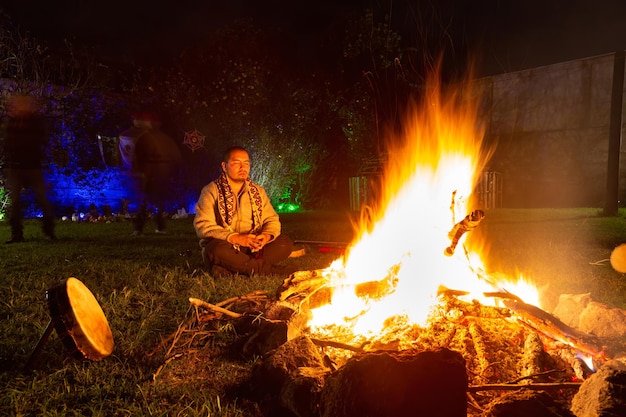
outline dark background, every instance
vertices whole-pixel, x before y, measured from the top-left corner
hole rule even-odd
[[[388,14],[394,27],[401,33],[407,45],[433,30],[444,30],[458,50],[452,53],[468,55],[474,62],[479,62],[483,72],[491,74],[511,71],[607,53],[626,48],[626,2],[619,0],[528,0],[522,1],[500,0],[385,0],[326,0],[304,1],[282,0],[198,0],[150,2],[143,0],[81,2],[65,0],[44,1],[3,0],[1,7],[24,28],[43,38],[56,41],[68,38],[79,44],[95,48],[100,56],[115,60],[132,60],[155,64],[175,56],[181,48],[201,41],[206,33],[241,18],[252,19],[258,23],[282,28],[301,44],[301,48],[310,48],[314,54],[315,37],[337,24],[348,14],[371,8],[377,13]]]

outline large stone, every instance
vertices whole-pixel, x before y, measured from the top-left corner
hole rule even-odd
[[[553,314],[557,317],[564,323],[573,328],[578,328],[580,321],[580,315],[589,302],[591,302],[591,293],[587,293],[583,294],[560,294],[557,306],[553,309]]]
[[[437,351],[386,353],[371,353],[352,358],[334,374],[328,378],[322,392],[320,407],[322,417],[352,417],[356,416],[381,417],[466,417],[467,413],[466,394],[468,383],[464,360],[460,354],[447,349],[442,349]]]
[[[505,394],[490,403],[483,415],[485,417],[575,417],[574,414],[563,405],[557,402],[544,391],[535,391],[524,389],[517,391],[513,391]]]
[[[559,301],[553,312],[562,322],[585,333],[591,334],[603,338],[609,338],[622,337],[626,335],[626,311],[618,308],[613,308],[605,304],[593,301],[589,293],[583,294],[563,294],[559,297]]]
[[[607,361],[597,372],[583,382],[579,390],[574,397],[572,401],[571,410],[577,417],[622,417],[626,416],[626,358]]]
[[[580,320],[579,329],[584,332],[607,338],[622,337],[626,335],[626,311],[618,308],[612,308],[602,303],[592,301],[588,303],[580,316]]]
[[[248,389],[247,396],[259,403],[265,415],[276,416],[314,417],[318,415],[318,409],[319,397],[326,378],[330,372],[317,348],[308,337],[302,336],[288,341],[269,353],[253,367]]]

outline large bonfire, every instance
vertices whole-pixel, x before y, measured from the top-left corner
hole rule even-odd
[[[479,122],[477,100],[470,90],[457,87],[447,95],[437,83],[427,90],[423,102],[411,108],[402,132],[390,138],[389,158],[381,183],[378,200],[358,228],[358,233],[342,259],[338,259],[322,273],[332,291],[332,296],[327,304],[313,308],[309,324],[313,333],[337,332],[337,326],[356,336],[375,338],[397,329],[389,325],[390,321],[411,325],[424,325],[436,306],[443,288],[464,291],[466,299],[477,299],[486,304],[493,304],[497,298],[486,298],[483,293],[512,292],[529,304],[538,304],[538,293],[522,279],[496,280],[485,273],[481,254],[486,242],[472,241],[472,230],[484,216],[478,197],[473,192],[492,151],[483,142],[483,128]]]

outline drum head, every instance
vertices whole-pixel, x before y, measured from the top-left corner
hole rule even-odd
[[[77,350],[83,357],[93,360],[99,360],[110,355],[114,347],[113,337],[105,315],[91,291],[78,279],[72,277],[63,281],[59,286],[52,288],[48,291],[49,306],[55,326],[65,344],[72,350]]]

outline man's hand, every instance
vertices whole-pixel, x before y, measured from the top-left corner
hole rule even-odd
[[[252,248],[255,250],[259,250],[263,248],[271,239],[271,235],[264,233],[263,233],[256,236],[256,241],[255,243],[257,244],[258,248]]]
[[[242,247],[248,247],[252,249],[252,251],[257,251],[261,250],[264,246],[271,238],[270,234],[263,233],[258,235],[250,234],[236,234],[229,237],[229,242],[238,245]]]

